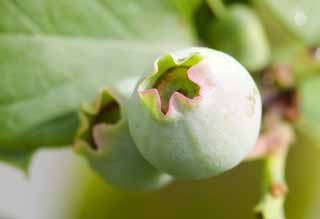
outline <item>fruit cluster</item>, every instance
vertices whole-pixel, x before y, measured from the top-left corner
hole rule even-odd
[[[165,185],[175,179],[201,179],[211,177],[231,169],[242,161],[256,142],[260,129],[262,104],[259,92],[255,83],[246,69],[233,58],[225,53],[206,48],[195,47],[172,52],[157,59],[154,64],[154,71],[145,73],[138,81],[131,79],[112,87],[107,87],[100,92],[95,102],[89,105],[83,105],[81,112],[81,124],[76,139],[75,148],[88,158],[91,165],[105,180],[114,185],[129,190],[141,190],[156,189]]]

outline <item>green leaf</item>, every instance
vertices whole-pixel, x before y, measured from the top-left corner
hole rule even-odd
[[[29,165],[31,162],[32,157],[35,151],[33,150],[29,150],[13,151],[0,149],[0,159],[1,161],[6,163],[21,170],[25,175],[28,175],[29,167]]]
[[[73,135],[77,126],[77,110],[80,102],[90,100],[101,86],[114,83],[129,76],[138,75],[152,68],[153,60],[161,54],[173,49],[182,47],[192,44],[194,40],[193,30],[190,24],[192,11],[196,8],[198,0],[180,2],[176,1],[139,0],[125,1],[99,0],[88,1],[84,0],[1,0],[0,5],[0,143],[2,149],[11,153],[22,151],[32,151],[39,146],[53,146],[70,144],[73,140]]]
[[[254,4],[258,6],[259,10],[263,15],[267,23],[271,24],[274,29],[271,33],[279,36],[280,35],[285,33],[292,36],[286,36],[289,38],[293,37],[300,40],[304,41],[308,45],[320,45],[320,27],[319,29],[320,22],[319,17],[320,5],[320,1],[308,0],[289,0],[285,1],[273,0],[253,0]],[[282,28],[284,30],[278,30]]]
[[[297,124],[298,130],[305,136],[309,138],[313,141],[320,146],[320,100],[319,96],[320,90],[320,76],[319,76],[308,79],[301,84],[299,88],[300,102],[300,109],[301,117]]]

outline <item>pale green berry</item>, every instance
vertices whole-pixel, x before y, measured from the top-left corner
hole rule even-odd
[[[81,119],[81,124],[76,137],[75,146],[75,150],[81,153],[88,160],[91,167],[109,183],[122,189],[135,191],[157,189],[167,184],[171,181],[172,177],[156,169],[152,166],[141,156],[132,139],[129,131],[127,121],[123,112],[123,106],[124,108],[127,97],[133,89],[132,81],[122,82],[118,87],[106,87],[100,91],[95,101],[91,104],[82,106],[80,115]]]
[[[270,62],[270,48],[264,28],[257,14],[250,8],[240,4],[235,4],[230,6],[227,15],[221,18],[211,21],[207,29],[207,43],[214,48],[225,52],[234,57],[250,71],[258,71],[265,67]]]
[[[177,178],[194,179],[207,178],[228,170],[241,162],[255,143],[259,132],[261,119],[261,99],[255,83],[246,69],[233,58],[221,52],[205,48],[190,48],[173,52],[158,59],[154,65],[154,71],[143,76],[129,100],[127,110],[130,132],[138,148],[144,157],[155,167]]]

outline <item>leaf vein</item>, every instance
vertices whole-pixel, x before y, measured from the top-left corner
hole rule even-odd
[[[27,26],[32,33],[37,33],[42,32],[40,25],[35,22],[32,17],[21,8],[15,0],[5,0],[1,2],[10,10],[17,15],[17,18],[19,22],[23,25]]]

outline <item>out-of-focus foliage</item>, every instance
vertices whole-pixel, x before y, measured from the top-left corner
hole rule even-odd
[[[31,209],[26,209],[32,217],[24,217],[30,219],[83,219],[92,218],[96,219],[115,218],[139,218],[172,219],[182,218],[191,219],[200,217],[204,219],[234,218],[243,219],[255,219],[252,213],[252,208],[259,198],[260,189],[261,163],[257,162],[243,164],[229,172],[222,175],[205,181],[183,182],[177,182],[159,191],[143,193],[126,193],[107,184],[88,167],[83,159],[76,157],[69,151],[46,150],[38,154],[32,164],[30,178],[24,182],[30,184],[29,195],[18,201],[19,205],[28,205]],[[306,142],[302,137],[297,144],[292,147],[289,157],[287,175],[290,190],[286,206],[288,219],[319,219],[320,187],[319,189],[320,178],[319,167],[320,169],[319,149],[310,142]],[[7,216],[15,215],[5,210]],[[17,206],[13,206],[12,210],[17,210]],[[9,200],[14,205],[14,198]]]
[[[265,13],[269,13],[272,18],[275,22],[280,22],[283,28],[292,33],[296,37],[300,40],[304,41],[308,45],[320,45],[320,31],[319,24],[320,26],[319,14],[320,2],[312,0],[286,0],[282,1],[276,0],[253,0],[253,2],[257,2],[264,6]]]
[[[134,219],[143,218],[148,218],[161,219],[166,218],[170,219],[183,218],[189,219],[194,218],[212,219],[213,218],[225,218],[254,219],[252,212],[252,208],[259,197],[259,190],[260,162],[255,163],[244,164],[225,174],[207,180],[188,182],[177,182],[163,189],[154,192],[136,193],[127,193],[113,189],[108,191],[109,186],[104,183],[99,179],[88,181],[88,191],[82,200],[82,205],[74,207],[79,209],[78,213],[69,219],[83,219],[92,217],[96,219],[111,218],[130,218]],[[110,195],[114,201],[110,201]],[[230,212],[230,208],[235,209]],[[107,208],[105,203],[108,203]]]
[[[300,120],[298,123],[298,130],[303,133],[307,137],[311,139],[320,146],[320,89],[320,76],[317,76],[310,79],[306,80],[301,84],[299,88],[300,102],[300,111],[301,115]]]
[[[243,164],[229,172],[217,177],[202,181],[186,182],[177,182],[159,191],[143,193],[127,193],[113,188],[93,173],[81,167],[79,170],[85,173],[82,177],[87,187],[83,187],[81,199],[72,206],[78,210],[72,210],[73,214],[68,216],[68,219],[80,219],[93,218],[97,219],[112,218],[130,218],[134,219],[143,218],[148,218],[161,219],[166,218],[171,219],[182,218],[191,219],[200,217],[204,219],[228,218],[249,219],[256,219],[252,213],[252,208],[256,203],[259,198],[260,189],[261,163],[258,162]],[[315,219],[319,218],[320,187],[319,189],[320,175],[318,169],[320,168],[319,151],[313,144],[305,145],[304,137],[301,145],[300,142],[293,146],[289,155],[287,175],[288,181],[288,185],[290,189],[286,206],[288,219],[300,219],[304,218]],[[68,212],[72,209],[66,209]],[[74,190],[77,190],[76,185]]]
[[[301,41],[307,45],[312,46],[320,44],[320,35],[318,13],[320,6],[320,2],[311,0],[288,0],[284,1],[272,0],[253,0],[251,1],[263,19],[265,23],[269,33],[269,37],[272,41],[274,46],[283,46],[283,44],[289,44],[294,42]]]
[[[320,217],[320,213],[319,209],[320,205],[320,186],[319,188],[320,180],[320,158],[319,160],[320,153],[319,148],[315,143],[304,136],[299,134],[296,144],[292,146],[292,147],[289,153],[286,175],[289,189],[286,205],[286,217],[289,219],[316,219]]]
[[[268,64],[270,56],[270,50],[265,31],[259,18],[254,11],[244,5],[238,4],[233,4],[228,8],[228,12],[223,18],[213,19],[208,27],[208,31],[206,34],[206,40],[211,47],[225,52],[231,55],[241,63],[250,71],[260,70]]]

